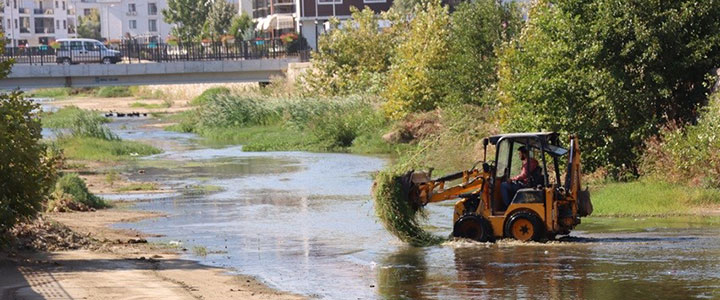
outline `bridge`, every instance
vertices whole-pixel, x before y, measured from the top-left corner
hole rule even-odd
[[[239,82],[269,82],[272,76],[282,76],[290,63],[299,62],[300,57],[286,57],[280,58],[237,60],[197,61],[152,62],[129,64],[89,64],[67,65],[41,65],[15,64],[7,78],[0,80],[0,89],[27,89],[57,87],[90,87],[105,86],[165,84]]]
[[[52,47],[46,46],[15,48],[7,48],[0,54],[0,60],[13,60],[14,64],[8,77],[0,81],[0,89],[28,89],[54,87],[90,87],[103,86],[200,83],[243,82],[269,82],[272,76],[282,76],[290,63],[308,60],[309,52],[304,45],[275,39],[261,40],[208,43],[189,43],[173,44],[151,43],[143,44],[128,42],[115,45],[107,45],[91,40],[65,42]]]

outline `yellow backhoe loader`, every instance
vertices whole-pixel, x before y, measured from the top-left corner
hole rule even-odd
[[[401,178],[403,188],[412,204],[422,206],[432,203],[461,198],[454,206],[454,220],[453,236],[472,239],[483,242],[490,241],[501,238],[512,238],[523,241],[543,241],[567,234],[580,222],[580,218],[592,214],[592,207],[589,192],[581,190],[581,172],[580,151],[577,137],[571,135],[567,149],[562,147],[559,142],[558,134],[553,132],[541,132],[537,133],[516,133],[491,136],[483,140],[484,152],[481,169],[476,168],[480,162],[470,169],[430,180],[431,172],[417,172],[411,171]],[[532,170],[524,170],[529,174],[522,187],[511,196],[512,201],[507,206],[501,197],[501,184],[510,180],[512,174],[522,173],[522,168],[530,168],[532,164],[523,164],[520,157],[514,153],[521,147],[528,159],[537,161],[537,166]],[[487,161],[487,152],[489,144],[495,148],[493,161]],[[450,182],[460,180],[459,184],[447,186]]]

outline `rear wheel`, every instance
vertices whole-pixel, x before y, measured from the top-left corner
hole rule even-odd
[[[505,226],[505,236],[513,238],[520,241],[540,241],[544,236],[544,228],[539,217],[532,213],[526,212],[518,212],[511,216]]]
[[[474,215],[469,215],[462,217],[455,223],[453,231],[453,236],[456,237],[466,238],[481,242],[486,242],[491,241],[492,237],[492,230],[489,223],[485,219],[480,216]]]
[[[112,59],[109,57],[105,57],[102,59],[102,63],[105,64],[112,64]]]
[[[62,59],[62,64],[64,65],[68,65],[72,64],[72,62],[70,58],[66,57]]]

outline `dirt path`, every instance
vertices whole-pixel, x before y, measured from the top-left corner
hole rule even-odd
[[[27,252],[0,254],[0,295],[0,299],[303,299],[298,296],[273,290],[250,276],[227,275],[228,270],[204,266],[192,261],[181,259],[179,254],[182,250],[160,245],[143,243],[146,236],[137,231],[111,229],[109,225],[117,222],[138,220],[159,215],[153,213],[120,209],[112,209],[93,212],[49,213],[46,218],[62,223],[78,233],[92,237],[96,242],[96,250],[78,250],[47,252]]]

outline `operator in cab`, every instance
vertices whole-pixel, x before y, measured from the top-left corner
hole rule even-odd
[[[538,166],[538,162],[535,158],[530,158],[528,150],[525,146],[518,147],[518,154],[522,162],[522,169],[520,174],[511,178],[501,184],[501,191],[502,199],[506,207],[508,207],[516,193],[520,189],[528,187],[530,177],[537,168]]]

